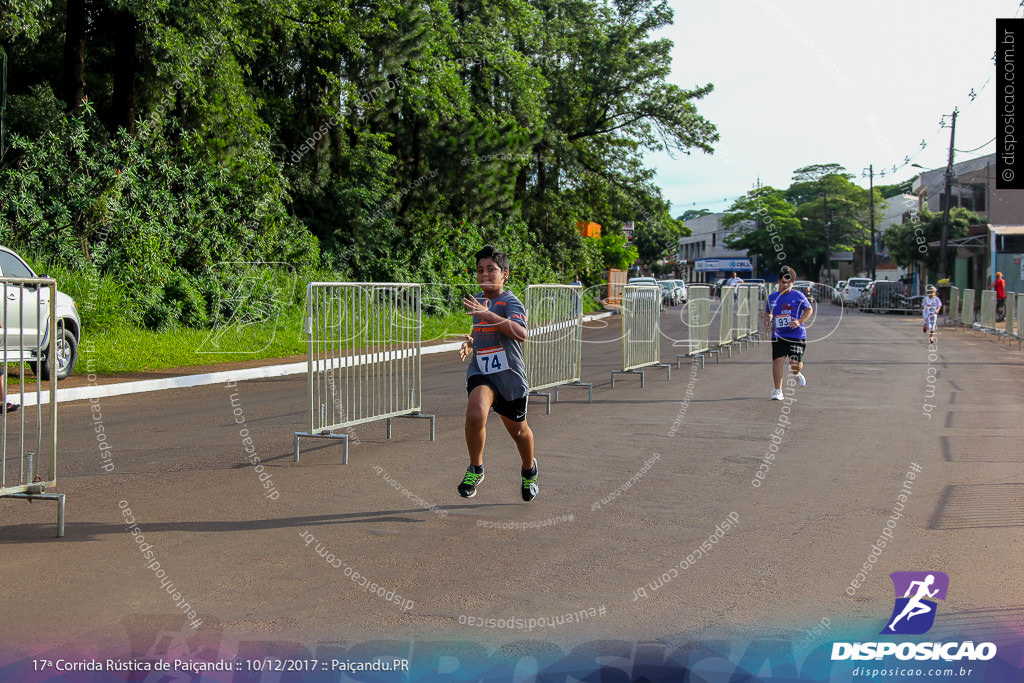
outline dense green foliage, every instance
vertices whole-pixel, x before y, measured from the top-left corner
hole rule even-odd
[[[615,236],[625,221],[635,221],[643,253],[652,260],[671,248],[680,229],[641,159],[645,150],[710,151],[718,135],[694,107],[712,85],[687,90],[668,83],[671,43],[649,36],[673,20],[664,0],[502,0],[498,3],[391,0],[375,3],[273,0],[258,4],[208,0],[184,6],[126,0],[10,0],[0,18],[0,46],[8,56],[8,99],[0,151],[0,240],[126,294],[118,319],[150,328],[211,325],[243,315],[258,319],[278,280],[328,272],[336,278],[454,284],[471,281],[469,257],[484,242],[495,242],[512,254],[513,283],[568,279],[576,271],[591,281],[608,265],[620,265],[631,254],[620,244],[581,238],[576,222],[591,219]],[[256,291],[239,297],[239,282]]]
[[[928,270],[939,271],[939,248],[927,246],[941,241],[943,214],[923,209],[909,222],[888,228],[883,235],[883,247],[895,263],[902,267],[908,267],[917,262],[922,263]],[[950,212],[950,223],[947,239],[951,240],[967,236],[969,226],[984,223],[977,215],[962,207],[953,207]],[[954,253],[955,249],[950,249],[949,253]]]
[[[723,219],[723,225],[731,231],[725,242],[729,248],[746,250],[757,257],[767,273],[782,265],[790,265],[802,277],[820,280],[830,254],[854,249],[870,243],[870,195],[868,190],[855,185],[842,166],[833,163],[808,166],[795,171],[792,185],[784,191],[765,186],[752,191],[732,204]],[[873,194],[877,212],[885,205],[876,187]]]

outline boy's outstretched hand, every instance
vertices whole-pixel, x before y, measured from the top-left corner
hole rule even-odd
[[[463,297],[463,303],[467,310],[467,315],[476,315],[484,322],[492,323],[499,322],[493,318],[502,318],[489,310],[487,305],[482,303],[475,298]]]
[[[466,340],[462,344],[459,350],[460,361],[463,362],[472,354],[473,344],[473,339],[471,335],[466,335]]]

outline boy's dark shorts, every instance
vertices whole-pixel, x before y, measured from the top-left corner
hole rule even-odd
[[[772,341],[772,360],[783,357],[789,357],[797,362],[801,362],[806,346],[806,340],[778,337]]]
[[[526,421],[528,397],[524,397],[510,401],[505,399],[489,380],[484,375],[472,375],[467,380],[467,394],[470,394],[477,386],[486,386],[490,387],[494,395],[492,407],[496,413],[515,422],[521,422]]]

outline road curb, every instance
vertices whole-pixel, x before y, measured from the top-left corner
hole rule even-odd
[[[57,389],[57,403],[175,389],[188,388],[237,381],[272,378],[307,373],[308,362],[301,362],[234,370],[229,370],[193,375],[80,387]],[[422,348],[422,355],[429,355],[457,351],[462,342],[450,342]],[[49,402],[50,391],[26,392],[23,397],[23,406],[37,406],[37,401],[45,404]],[[612,312],[605,312],[583,317],[584,323],[612,316]]]

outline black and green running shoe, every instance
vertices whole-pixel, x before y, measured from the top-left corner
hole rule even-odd
[[[474,472],[471,465],[467,470],[463,480],[458,487],[458,492],[460,496],[470,498],[476,495],[476,488],[479,483],[483,481],[484,477],[484,472],[478,474]]]
[[[534,462],[532,474],[524,474],[522,477],[522,488],[521,486],[522,499],[527,502],[531,501],[535,498],[539,491],[537,482],[539,471],[536,458],[534,458]]]

